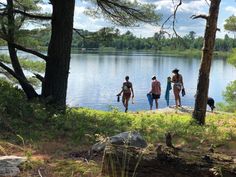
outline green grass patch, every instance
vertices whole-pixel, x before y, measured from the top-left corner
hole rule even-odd
[[[128,113],[128,114],[120,112],[115,109],[109,112],[88,109],[86,108],[68,108],[64,114],[54,112],[52,108],[48,108],[37,100],[30,102],[26,100],[22,91],[15,88],[4,81],[0,81],[0,114],[1,138],[11,138],[17,141],[16,134],[20,135],[27,141],[37,141],[41,139],[50,140],[62,139],[69,143],[76,144],[85,144],[89,145],[94,143],[98,135],[104,137],[111,136],[118,133],[126,131],[139,131],[149,143],[153,143],[164,142],[164,137],[166,132],[172,132],[174,141],[181,140],[182,143],[193,145],[210,144],[222,144],[236,138],[236,114],[211,114],[206,117],[206,126],[200,126],[196,124],[189,114],[161,113],[140,112],[138,113]],[[14,134],[9,134],[9,130],[13,130]]]
[[[53,170],[55,175],[59,177],[77,176],[86,177],[96,177],[100,176],[101,170],[101,166],[100,166],[96,163],[94,161],[90,161],[87,163],[84,162],[80,160],[75,161],[71,160],[58,160],[53,163],[54,168],[53,166],[52,170]]]
[[[34,72],[42,72],[40,73],[44,72],[45,68],[45,62],[38,61],[34,61],[27,59],[23,58],[19,58],[20,63],[23,69],[28,70]],[[11,60],[10,60],[9,56],[5,55],[0,55],[0,61],[5,63],[7,64],[11,64]]]

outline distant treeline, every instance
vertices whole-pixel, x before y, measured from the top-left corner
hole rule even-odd
[[[166,34],[162,33],[155,33],[153,37],[144,38],[140,37],[137,37],[129,31],[123,34],[122,35],[118,29],[110,28],[103,28],[96,32],[90,32],[86,30],[74,30],[73,40],[72,44],[73,48],[99,49],[104,48],[112,48],[120,50],[124,50],[128,49],[135,50],[149,50],[149,49],[162,51],[194,49],[201,50],[203,43],[203,37],[196,37],[196,33],[193,31],[191,31],[186,35],[181,38],[174,37],[170,38]],[[30,47],[35,46],[35,48],[40,47],[44,47],[48,46],[50,35],[50,29],[45,29],[25,30],[21,31],[17,37],[18,42],[26,46]],[[216,39],[215,48],[216,51],[231,51],[231,49],[236,47],[236,39],[231,38],[226,34],[223,39],[220,38]],[[0,45],[5,45],[5,43],[0,40]]]

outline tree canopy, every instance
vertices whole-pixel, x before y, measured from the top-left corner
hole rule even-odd
[[[236,16],[233,15],[231,16],[227,19],[226,18],[224,26],[225,30],[227,30],[232,32],[236,32]]]

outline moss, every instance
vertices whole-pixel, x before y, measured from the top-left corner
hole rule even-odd
[[[95,177],[99,176],[101,171],[101,167],[96,163],[93,161],[86,162],[79,160],[75,161],[71,160],[58,160],[53,163],[53,170],[56,175],[56,176],[61,177],[75,176],[88,177]]]

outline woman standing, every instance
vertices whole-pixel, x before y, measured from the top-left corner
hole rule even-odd
[[[126,75],[125,80],[123,83],[122,89],[120,93],[116,95],[119,96],[122,94],[122,102],[125,108],[125,112],[129,111],[128,110],[128,103],[130,99],[132,93],[132,98],[134,98],[134,93],[132,84],[129,80],[129,76],[127,76]]]
[[[171,72],[175,75],[173,75],[171,80],[173,84],[173,90],[175,98],[176,108],[181,107],[181,100],[180,93],[183,88],[184,90],[183,78],[181,74],[179,74],[179,70],[177,69],[175,69]]]

